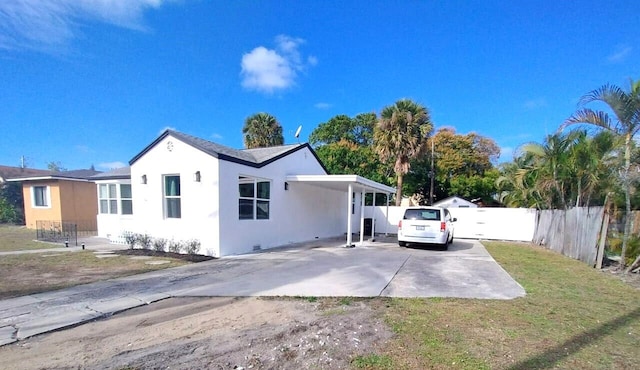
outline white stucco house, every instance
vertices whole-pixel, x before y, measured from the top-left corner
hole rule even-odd
[[[385,193],[388,197],[395,192],[394,188],[354,175],[329,175],[313,150],[307,143],[255,149],[237,150],[173,130],[167,130],[130,160],[130,167],[103,173],[93,177],[97,185],[99,209],[97,219],[99,236],[121,241],[126,231],[177,240],[198,239],[201,243],[200,253],[219,257],[243,253],[327,237],[344,236],[347,245],[352,245],[352,232],[364,230],[364,193]]]

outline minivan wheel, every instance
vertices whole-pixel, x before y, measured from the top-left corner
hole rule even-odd
[[[399,246],[401,247],[405,247],[407,243],[403,241],[398,241]]]

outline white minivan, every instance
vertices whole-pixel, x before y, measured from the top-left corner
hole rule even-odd
[[[421,243],[436,244],[442,247],[445,251],[454,238],[454,228],[453,224],[457,219],[451,217],[450,213],[446,208],[434,207],[410,207],[405,210],[403,218],[399,221],[398,228],[398,245],[405,246],[409,243]]]

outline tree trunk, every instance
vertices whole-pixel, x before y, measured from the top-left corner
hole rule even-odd
[[[620,265],[621,269],[624,269],[626,264],[626,253],[628,242],[632,227],[631,206],[631,186],[629,177],[630,165],[631,141],[631,134],[627,132],[625,139],[625,162],[623,184],[624,182],[625,200],[625,214],[626,214],[621,253],[621,258]]]
[[[397,182],[396,201],[396,206],[400,206],[401,205],[402,197],[403,174],[399,173],[397,175]]]

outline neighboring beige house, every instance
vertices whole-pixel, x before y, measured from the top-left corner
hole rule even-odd
[[[100,172],[93,170],[75,170],[73,171],[53,172],[47,171],[47,173],[14,177],[7,181],[22,181],[23,195],[24,199],[25,223],[28,228],[33,229],[38,228],[38,221],[48,222],[71,223],[77,224],[77,231],[96,231],[96,216],[98,212],[98,204],[95,185],[89,178]]]

